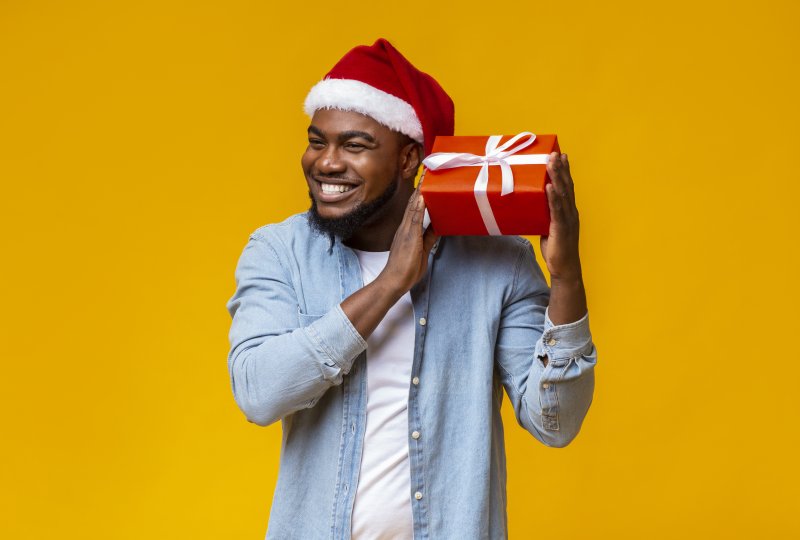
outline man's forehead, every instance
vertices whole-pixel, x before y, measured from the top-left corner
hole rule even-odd
[[[350,131],[359,131],[368,133],[376,137],[384,136],[392,132],[390,129],[384,126],[372,118],[363,114],[352,111],[346,111],[334,109],[320,109],[315,112],[311,120],[310,131],[319,131],[327,135],[337,135],[338,133]]]

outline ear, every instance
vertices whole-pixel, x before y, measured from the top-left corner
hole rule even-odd
[[[422,146],[415,141],[411,141],[411,142],[402,147],[400,153],[400,164],[401,174],[404,179],[415,178],[422,160]]]

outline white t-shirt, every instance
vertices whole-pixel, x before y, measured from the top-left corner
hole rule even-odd
[[[408,445],[409,438],[407,406],[415,337],[414,314],[410,294],[406,293],[390,310],[367,341],[367,406],[365,435],[360,472],[352,516],[352,540],[390,540],[413,539],[413,532]],[[354,250],[359,260],[365,285],[373,281],[386,265],[390,252],[367,252]]]

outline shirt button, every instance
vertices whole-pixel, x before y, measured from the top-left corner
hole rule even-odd
[[[416,500],[421,500],[423,495],[422,494],[423,493],[419,492],[420,491],[416,492],[414,496]]]
[[[419,319],[419,323],[421,326],[425,326],[427,321],[425,321],[427,320],[423,317]]]
[[[553,346],[557,344],[557,340],[551,337],[547,342],[548,347],[549,346]]]
[[[415,377],[417,376],[413,377],[412,382],[414,385],[418,385],[420,381],[419,377]]]
[[[420,435],[421,434],[417,431],[413,431],[411,435],[414,440],[419,439]]]

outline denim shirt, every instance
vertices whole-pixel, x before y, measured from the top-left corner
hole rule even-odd
[[[430,254],[427,275],[410,290],[415,314],[415,346],[408,398],[409,456],[414,539],[507,538],[505,447],[500,409],[505,389],[519,425],[546,446],[563,447],[575,438],[592,400],[596,354],[589,330],[588,315],[573,323],[554,326],[547,315],[549,290],[529,241],[519,237],[441,237]],[[263,427],[282,420],[282,441],[279,473],[269,518],[267,539],[350,539],[351,515],[358,479],[365,430],[368,346],[341,309],[340,302],[364,286],[358,260],[351,248],[311,230],[305,214],[297,214],[278,224],[265,225],[251,234],[235,269],[236,291],[226,304],[232,319],[228,364],[234,399],[249,421]]]

